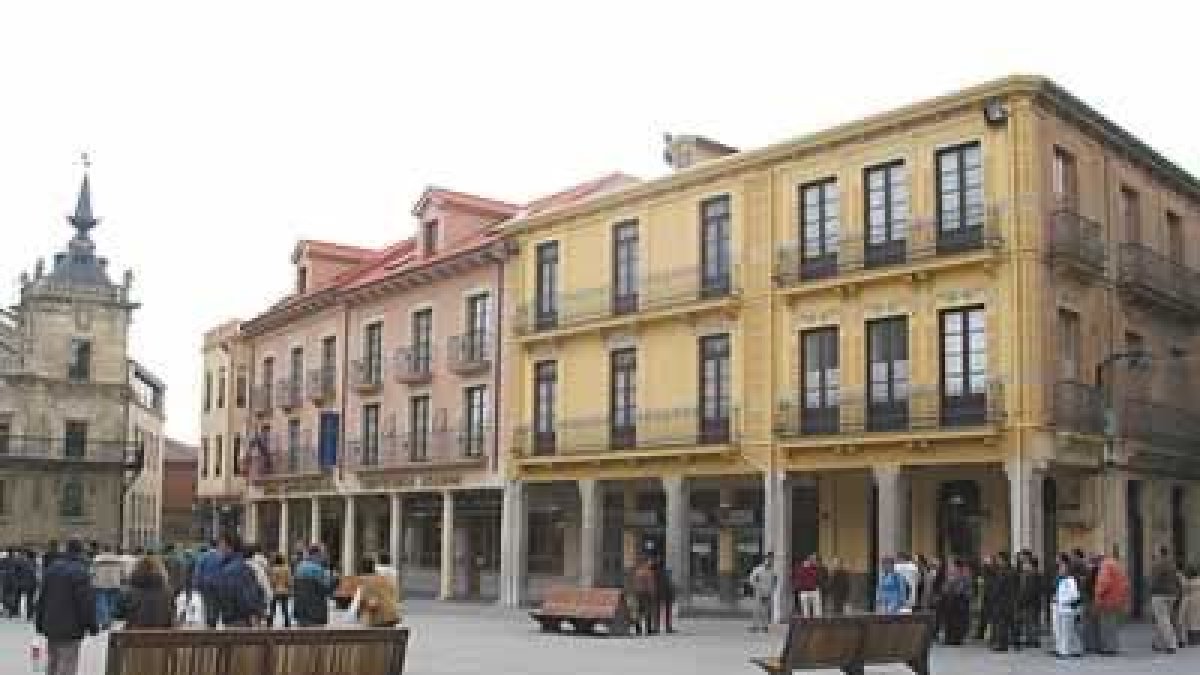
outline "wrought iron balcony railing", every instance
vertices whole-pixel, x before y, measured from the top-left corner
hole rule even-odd
[[[786,287],[809,281],[821,280],[864,270],[877,269],[917,262],[979,250],[999,248],[1004,244],[997,215],[989,208],[984,217],[977,220],[978,224],[951,231],[939,231],[936,219],[918,219],[913,225],[907,238],[873,243],[862,237],[841,237],[835,250],[822,252],[818,255],[805,255],[802,240],[785,241],[776,249],[775,278],[778,285]]]
[[[699,408],[671,408],[636,411],[630,424],[613,424],[608,417],[593,417],[566,419],[557,422],[548,430],[537,430],[529,425],[517,427],[513,441],[516,454],[526,456],[586,454],[600,452],[651,449],[680,446],[723,445],[735,443],[737,439],[737,409],[720,410],[704,415]]]
[[[10,373],[19,372],[22,366],[22,362],[19,355],[5,352],[0,352],[0,373]]]
[[[1127,398],[1122,402],[1119,433],[1124,437],[1142,441],[1153,445],[1167,447],[1195,453],[1200,441],[1200,413],[1142,398]]]
[[[319,474],[323,471],[314,446],[311,441],[303,440],[308,434],[303,434],[301,439],[289,444],[282,435],[272,434],[266,437],[259,436],[252,440],[250,449],[253,453],[250,464],[250,475],[252,479],[262,479]]]
[[[415,345],[397,348],[394,357],[395,365],[395,377],[399,383],[412,385],[429,383],[433,377],[433,371],[434,351],[431,345]]]
[[[700,302],[736,295],[737,291],[736,267],[714,272],[694,265],[680,268],[650,273],[640,277],[636,291],[616,295],[612,286],[600,286],[581,289],[559,295],[553,309],[539,308],[531,302],[517,307],[514,319],[517,335],[582,325],[619,316],[683,307]]]
[[[1102,392],[1095,386],[1075,381],[1059,381],[1054,385],[1053,414],[1053,422],[1057,430],[1086,434],[1103,434],[1105,430],[1104,407]]]
[[[1145,245],[1137,243],[1124,243],[1119,248],[1118,285],[1125,290],[1164,307],[1196,318],[1200,316],[1200,272],[1154,251]]]
[[[905,397],[884,401],[870,401],[861,390],[846,390],[841,393],[839,404],[821,407],[805,407],[799,403],[802,399],[783,400],[777,406],[775,424],[776,435],[782,438],[817,435],[857,434],[875,432],[898,432],[953,429],[994,425],[1004,419],[1002,389],[1000,383],[990,383],[984,391],[956,397],[943,396],[940,392],[914,389]]]
[[[298,377],[294,379],[280,379],[277,383],[278,403],[283,410],[290,410],[303,406],[303,381]]]
[[[491,367],[492,355],[491,335],[486,332],[469,332],[461,335],[451,336],[448,340],[447,344],[449,356],[448,364],[450,369],[457,373],[465,375],[479,373],[487,370]]]
[[[1081,215],[1072,209],[1061,208],[1051,213],[1049,240],[1048,244],[1050,257],[1055,260],[1064,262],[1091,273],[1103,273],[1107,255],[1101,227],[1099,223]]]
[[[379,390],[383,383],[383,363],[381,359],[357,359],[352,362],[352,383],[356,390],[366,393]]]
[[[334,400],[336,396],[336,367],[330,365],[311,369],[307,373],[307,392],[310,399],[318,404]]]
[[[259,385],[252,388],[251,393],[251,400],[254,411],[259,414],[266,414],[270,412],[274,406],[273,388],[269,385]]]
[[[470,429],[463,427],[438,431],[430,431],[422,435],[409,431],[381,435],[375,445],[360,439],[351,440],[348,444],[350,464],[357,469],[383,469],[433,465],[466,460],[482,460],[488,453],[492,436],[491,425],[483,425]]]
[[[61,437],[57,438],[49,437],[0,435],[0,464],[9,460],[26,461],[48,461],[94,465],[108,465],[134,467],[138,461],[138,449],[134,444],[123,441],[100,441]]]

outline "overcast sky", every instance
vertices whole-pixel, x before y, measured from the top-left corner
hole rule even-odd
[[[82,149],[92,152],[98,250],[111,258],[115,277],[131,266],[142,307],[135,319],[134,354],[168,382],[168,431],[185,441],[197,439],[201,332],[228,317],[248,317],[285,291],[292,278],[288,258],[296,238],[310,237],[376,246],[412,232],[409,209],[425,185],[434,184],[518,202],[616,168],[647,177],[661,174],[661,133],[699,132],[739,147],[754,147],[1017,71],[1048,74],[1192,172],[1200,173],[1195,17],[1148,0],[1107,10],[1092,2],[1072,11],[1065,2],[852,2],[546,2],[221,2],[39,2],[0,3],[0,302],[16,302],[18,274],[65,244]]]

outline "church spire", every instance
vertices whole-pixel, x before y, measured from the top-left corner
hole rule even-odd
[[[89,170],[91,166],[90,155],[86,152],[81,154],[81,162],[84,168],[84,173],[77,199],[74,215],[67,218],[77,232],[77,239],[87,240],[89,231],[98,225],[98,220],[94,217],[92,208]]]
[[[107,274],[107,260],[96,255],[96,246],[88,234],[100,223],[93,213],[89,171],[91,166],[90,156],[86,153],[82,153],[81,160],[84,172],[76,202],[74,214],[67,217],[68,221],[75,230],[75,234],[68,243],[65,251],[54,256],[53,269],[49,275],[49,279],[79,284],[102,286],[112,286]]]

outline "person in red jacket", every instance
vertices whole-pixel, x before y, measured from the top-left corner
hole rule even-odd
[[[1119,653],[1118,633],[1120,620],[1128,610],[1130,599],[1130,586],[1129,581],[1115,554],[1102,557],[1097,575],[1093,603],[1099,619],[1099,654],[1112,655]]]
[[[822,615],[822,607],[821,588],[823,584],[823,569],[820,565],[816,555],[809,555],[804,561],[794,565],[792,572],[792,582],[796,612],[802,616],[811,617]]]

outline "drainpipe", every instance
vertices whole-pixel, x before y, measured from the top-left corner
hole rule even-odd
[[[499,475],[500,468],[499,464],[500,424],[502,405],[501,390],[503,355],[503,342],[501,329],[504,309],[504,264],[505,252],[502,247],[496,262],[497,279],[496,306],[494,324],[494,351],[495,355],[493,369],[494,374],[493,399],[493,441],[491,445],[492,462],[494,471]],[[504,246],[503,241],[500,246]]]
[[[342,352],[341,362],[342,366],[340,375],[341,385],[339,400],[339,427],[338,431],[336,465],[340,473],[346,465],[346,459],[345,455],[347,451],[346,436],[346,424],[348,405],[348,374],[350,369],[349,354],[350,332],[350,309],[348,301],[343,301],[343,335],[341,348]],[[318,417],[318,456],[320,451],[320,421]]]

